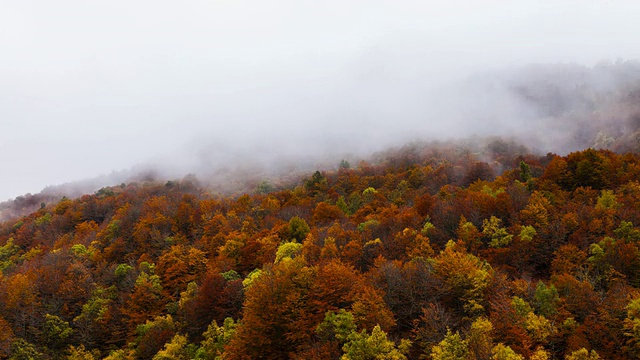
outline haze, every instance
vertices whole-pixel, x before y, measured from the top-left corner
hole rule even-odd
[[[238,162],[251,162],[268,167],[283,160],[310,161],[326,154],[362,154],[421,137],[445,138],[515,131],[518,127],[518,108],[510,109],[509,116],[489,125],[470,115],[460,104],[449,84],[464,82],[471,74],[535,63],[576,63],[591,66],[601,61],[640,58],[639,1],[447,1],[326,1],[284,0],[262,1],[68,1],[4,1],[0,7],[0,166],[0,201],[54,185],[148,164],[160,165],[177,173],[198,172]],[[471,108],[480,112],[496,103],[479,101]]]

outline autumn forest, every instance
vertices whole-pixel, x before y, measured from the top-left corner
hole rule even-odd
[[[76,1],[0,1],[0,360],[640,360],[640,1],[491,1],[341,0]]]
[[[473,149],[456,144],[412,144],[380,154],[375,161],[352,164],[343,160],[336,169],[309,173],[288,184],[257,183],[253,191],[231,196],[211,194],[192,176],[176,181],[135,182],[101,189],[96,194],[49,203],[29,215],[4,222],[0,230],[0,356],[15,359],[587,359],[626,359],[640,357],[640,159],[636,153],[588,149],[563,156],[527,154],[522,146],[498,139]]]

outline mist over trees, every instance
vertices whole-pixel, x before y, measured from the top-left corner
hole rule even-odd
[[[394,130],[366,124],[357,125],[348,118],[322,131],[320,135],[314,127],[298,126],[299,130],[293,133],[283,129],[287,139],[275,144],[268,138],[257,138],[249,131],[242,142],[234,138],[214,137],[208,141],[195,142],[187,151],[176,151],[173,157],[156,159],[125,170],[87,180],[49,187],[37,194],[20,196],[0,204],[0,220],[37,210],[41,203],[54,202],[65,196],[70,198],[94,192],[106,186],[134,181],[177,179],[192,173],[213,192],[231,194],[251,191],[259,183],[286,184],[315,169],[334,169],[343,158],[355,164],[362,160],[371,160],[371,153],[382,153],[389,148],[397,148],[409,143],[419,144],[428,143],[431,147],[454,146],[474,152],[489,142],[493,152],[507,151],[501,144],[515,143],[534,154],[556,153],[562,155],[585,148],[608,149],[618,152],[638,151],[640,142],[640,63],[632,60],[603,62],[590,67],[576,64],[542,64],[480,72],[459,81],[442,84],[434,91],[425,89],[407,96],[423,104],[420,111],[407,118],[398,115],[385,121],[396,125]],[[362,91],[368,97],[366,88],[353,88],[353,94]]]
[[[636,357],[639,290],[640,159],[636,153],[589,149],[563,155],[535,155],[517,143],[495,138],[461,146],[458,142],[414,143],[375,154],[370,161],[338,161],[334,169],[310,172],[284,183],[255,182],[253,191],[231,195],[212,193],[193,177],[172,181],[141,181],[104,188],[94,194],[46,204],[33,213],[0,224],[0,355],[11,358],[82,359],[409,359],[517,359],[626,359]]]

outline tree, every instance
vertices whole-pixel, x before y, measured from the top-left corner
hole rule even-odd
[[[177,298],[180,292],[185,288],[188,283],[193,281],[200,277],[206,270],[206,257],[204,252],[194,248],[179,244],[172,247],[158,258],[158,265],[155,270],[161,280],[163,290],[172,298]]]
[[[364,280],[353,267],[336,259],[334,259],[317,267],[317,272],[313,282],[309,291],[309,299],[310,311],[322,314],[328,311],[335,311],[339,309],[347,308],[354,303],[354,297],[360,290],[360,285]],[[321,316],[316,319],[321,322]]]
[[[297,216],[290,218],[288,230],[289,229],[290,240],[295,241],[302,242],[310,231],[310,227],[305,220]]]
[[[303,246],[302,244],[293,242],[287,242],[280,245],[277,250],[275,262],[277,263],[286,259],[291,259],[300,254],[302,250]]]
[[[20,250],[19,246],[14,244],[14,238],[9,238],[3,246],[0,246],[0,272],[1,272],[10,267],[14,265],[17,260],[19,259],[18,254]]]
[[[17,337],[25,338],[29,338],[33,335],[32,330],[38,327],[36,322],[40,317],[40,303],[35,283],[35,273],[30,272],[25,274],[19,273],[7,278],[4,291],[0,291],[0,299],[3,304],[4,314],[13,326],[13,331]]]
[[[364,189],[362,193],[362,197],[365,203],[369,203],[373,201],[375,196],[378,192],[374,187],[369,187],[365,189]]]
[[[43,341],[51,350],[58,350],[65,346],[67,340],[73,333],[73,329],[70,327],[68,322],[64,321],[55,315],[45,314],[42,333]]]
[[[495,177],[495,173],[491,167],[485,162],[476,162],[468,168],[461,185],[467,186],[478,180],[485,180],[490,181]]]
[[[344,215],[343,210],[339,207],[335,205],[331,205],[324,202],[322,202],[317,205],[313,211],[312,219],[313,223],[318,224],[326,224],[331,222],[337,220],[341,219]],[[302,241],[303,239],[298,240]]]
[[[429,303],[428,306],[422,308],[422,315],[414,321],[414,331],[416,343],[424,354],[431,353],[431,349],[441,341],[449,333],[451,328],[457,327],[458,323],[457,318],[443,306],[437,303]]]
[[[456,232],[459,240],[463,242],[468,249],[472,251],[476,251],[482,243],[480,241],[482,234],[473,223],[467,221],[467,219],[462,215]]]
[[[640,298],[636,298],[631,300],[627,306],[627,316],[624,321],[624,325],[625,335],[629,338],[628,340],[631,350],[633,354],[640,354]]]
[[[525,183],[531,179],[532,177],[530,166],[523,161],[521,161],[519,165],[520,171],[520,177],[521,181]]]
[[[308,317],[306,301],[307,294],[315,276],[315,269],[307,267],[303,259],[297,257],[289,261],[282,261],[270,267],[263,269],[263,273],[247,288],[242,321],[237,329],[236,334],[228,345],[226,355],[230,359],[244,359],[248,358],[275,359],[287,358],[289,353],[294,352],[311,336],[317,323],[313,317]]]
[[[211,270],[206,273],[199,286],[194,283],[191,287],[192,293],[181,296],[181,300],[178,313],[185,324],[184,330],[193,338],[197,338],[206,330],[213,320],[222,323],[226,318],[233,317],[239,317],[242,305],[243,295],[243,280],[231,278],[227,279],[221,274],[214,270]],[[250,279],[252,275],[248,275],[246,279]]]
[[[491,216],[490,219],[483,220],[483,234],[490,238],[489,245],[491,247],[497,248],[504,247],[509,245],[514,235],[510,235],[505,228],[500,227],[501,219]]]
[[[337,312],[329,311],[325,314],[325,320],[316,327],[316,332],[326,339],[331,339],[335,338],[342,346],[348,341],[350,335],[355,332],[357,328],[355,324],[353,314],[345,309],[341,309]]]
[[[489,264],[481,260],[475,256],[466,252],[463,248],[450,241],[442,252],[434,259],[433,266],[433,272],[435,277],[439,280],[442,285],[440,289],[443,295],[444,303],[453,305],[457,304],[469,315],[481,314],[484,310],[484,293],[490,285],[492,278],[492,270]]]
[[[41,352],[37,351],[36,347],[32,344],[21,338],[17,338],[11,345],[11,355],[8,360],[24,360],[41,359],[45,356]]]
[[[153,360],[187,360],[194,359],[196,349],[194,345],[188,343],[186,336],[176,334],[171,340],[170,342],[166,343],[163,349],[159,351],[153,358]]]
[[[546,286],[542,281],[538,282],[534,296],[536,301],[535,302],[536,307],[537,311],[540,315],[548,317],[557,314],[557,303],[560,301],[557,289],[554,285]]]
[[[528,203],[524,209],[520,211],[520,217],[525,224],[533,226],[535,228],[541,229],[546,228],[549,224],[549,211],[551,208],[551,202],[546,198],[542,192],[538,191],[534,191],[529,198]]]
[[[469,359],[469,354],[468,343],[464,340],[457,331],[454,335],[449,329],[444,339],[438,344],[433,347],[431,351],[431,358],[434,360],[454,360]]]
[[[12,328],[10,323],[5,320],[1,315],[0,318],[0,357],[8,357],[11,349],[11,344],[14,340],[14,336]]]
[[[361,333],[353,332],[347,337],[347,341],[343,347],[344,354],[340,360],[405,360],[405,359],[412,342],[403,339],[397,348],[393,341],[388,340],[387,335],[379,326],[375,326],[369,335],[364,329]]]
[[[542,347],[538,347],[534,352],[529,358],[529,360],[549,360],[551,357],[548,351],[546,350]]]
[[[468,344],[470,354],[476,359],[488,359],[492,351],[493,344],[493,340],[492,336],[493,326],[487,318],[481,317],[473,322],[466,340]]]
[[[128,320],[129,329],[135,329],[136,326],[142,324],[146,321],[161,313],[167,300],[162,296],[162,287],[159,276],[155,274],[155,264],[142,263],[140,266],[140,273],[136,281],[133,292],[126,302],[126,306],[122,312],[127,316]]]
[[[110,316],[114,300],[117,300],[116,288],[113,286],[108,288],[99,288],[95,289],[90,299],[83,305],[80,315],[74,318],[73,322],[77,330],[76,332],[84,345],[92,347],[101,340],[103,341],[108,337],[112,339],[118,339],[120,336],[119,331],[114,331],[112,320]]]
[[[600,195],[597,200],[596,209],[601,210],[615,210],[620,206],[614,193],[612,190],[602,190]]]
[[[215,360],[220,359],[224,351],[225,345],[229,343],[231,339],[235,334],[237,325],[232,318],[225,318],[222,328],[218,326],[215,320],[210,324],[207,330],[203,334],[204,339],[201,341],[201,345],[196,353],[196,358],[206,360]]]
[[[429,307],[436,291],[436,282],[432,274],[430,259],[418,257],[407,262],[379,260],[369,272],[369,277],[376,288],[382,290],[385,302],[392,312],[396,322],[396,331],[401,332],[414,328],[414,322],[423,315],[423,308]],[[427,322],[432,325],[435,319],[431,319]]]
[[[136,336],[134,343],[136,345],[135,349],[136,357],[142,359],[152,359],[165,345],[168,342],[174,337],[177,331],[177,326],[170,314],[165,316],[157,316],[152,320],[147,321],[136,328]],[[185,339],[179,338],[171,348],[179,352],[180,346]]]
[[[490,358],[493,360],[524,360],[524,357],[514,352],[509,346],[505,346],[505,345],[501,343],[497,345],[492,349],[493,356]]]
[[[309,180],[305,183],[305,186],[309,192],[313,195],[320,194],[326,191],[328,184],[327,178],[319,171],[316,171]]]
[[[582,348],[580,349],[572,352],[572,353],[565,356],[565,360],[597,360],[601,359],[597,352],[593,350],[589,352],[586,348]]]
[[[67,351],[68,354],[66,360],[96,360],[100,359],[100,351],[96,349],[92,351],[87,351],[83,344],[76,347],[71,345]]]
[[[607,176],[609,161],[605,155],[607,151],[599,151],[592,149],[587,149],[582,151],[572,153],[567,156],[567,169],[570,175],[565,179],[564,183],[572,190],[580,186],[584,187],[588,186],[598,190],[603,188],[609,184],[610,180]]]

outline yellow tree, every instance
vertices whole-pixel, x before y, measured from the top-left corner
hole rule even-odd
[[[449,241],[445,248],[434,260],[433,266],[434,276],[441,282],[441,291],[447,304],[457,304],[463,309],[465,313],[472,316],[484,313],[485,293],[491,282],[493,277],[493,271],[490,265],[471,254],[466,252],[463,246],[458,246],[453,241]]]

